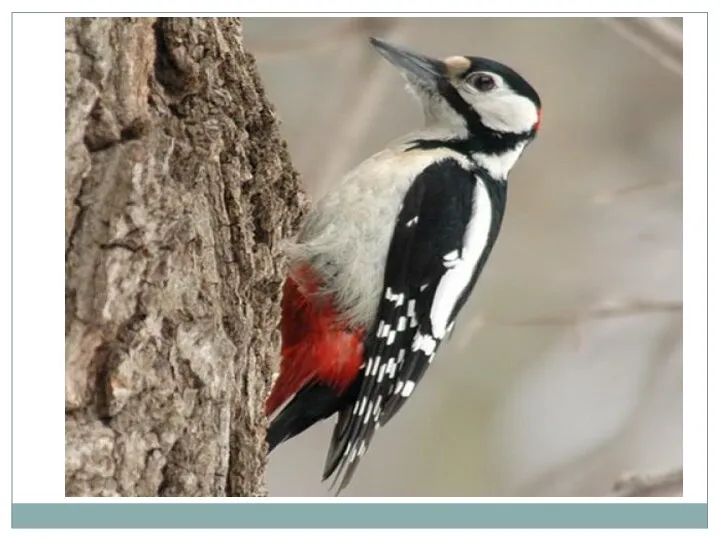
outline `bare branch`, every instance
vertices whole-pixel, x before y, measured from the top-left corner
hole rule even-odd
[[[262,61],[290,54],[304,53],[314,50],[318,50],[336,47],[339,42],[351,39],[361,35],[368,35],[374,33],[385,33],[400,21],[395,18],[352,18],[337,23],[323,31],[304,38],[269,44],[257,43],[253,48],[253,54],[257,59]]]
[[[636,299],[619,302],[584,311],[562,315],[552,315],[525,319],[504,321],[500,320],[487,320],[487,324],[507,326],[551,326],[574,325],[589,320],[608,319],[610,318],[632,316],[641,314],[663,312],[677,312],[682,311],[682,301],[665,301]]]
[[[635,194],[654,189],[658,189],[681,188],[682,184],[682,178],[662,181],[650,181],[615,189],[606,190],[598,193],[593,197],[592,202],[599,205],[611,203],[618,198]]]
[[[647,474],[629,473],[624,475],[615,482],[610,496],[629,497],[659,497],[682,496],[683,492],[683,468],[657,473]]]
[[[601,20],[610,26],[619,34],[630,41],[650,55],[670,70],[682,76],[683,60],[683,41],[682,22],[671,18],[638,18],[627,17],[623,18],[606,18]]]
[[[331,154],[323,153],[314,160],[315,166],[306,172],[315,180],[315,189],[322,191],[332,179],[338,179],[348,166],[348,162],[356,152],[368,132],[391,79],[392,71],[383,67],[383,61],[379,55],[373,54],[369,49],[360,53],[355,67],[346,84],[347,91],[337,102],[329,129],[320,132],[320,136],[330,140],[318,140],[313,142],[313,147],[318,149],[331,147],[335,149]],[[403,27],[394,23],[376,27],[376,33],[392,39],[400,40],[399,31]],[[371,27],[366,19],[364,27],[366,31]]]

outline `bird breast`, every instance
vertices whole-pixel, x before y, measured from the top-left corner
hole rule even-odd
[[[307,216],[296,241],[286,247],[290,260],[309,262],[319,274],[324,283],[323,290],[333,296],[337,310],[351,325],[366,328],[372,324],[382,291],[385,262],[399,212],[405,195],[414,179],[428,166],[450,156],[466,164],[469,160],[460,154],[445,148],[406,151],[407,146],[400,145],[373,155],[347,174],[338,185],[331,189],[316,203]]]

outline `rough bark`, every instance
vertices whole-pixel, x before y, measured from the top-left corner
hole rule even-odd
[[[66,23],[66,492],[67,496],[264,496],[265,422],[262,406],[277,358],[280,279],[285,263],[277,248],[280,240],[293,234],[304,205],[274,114],[264,94],[252,57],[243,50],[239,19],[69,18]]]

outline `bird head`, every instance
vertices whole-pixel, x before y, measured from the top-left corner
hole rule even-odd
[[[524,78],[511,68],[499,62],[485,58],[468,56],[452,56],[441,61],[374,38],[369,41],[383,57],[400,69],[408,84],[409,90],[418,97],[423,107],[427,123],[457,131],[463,131],[466,138],[511,138],[516,141],[533,139],[540,126],[541,114],[541,101],[537,92]]]

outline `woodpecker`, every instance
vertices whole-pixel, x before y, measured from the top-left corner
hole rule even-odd
[[[312,206],[296,238],[287,247],[291,267],[283,288],[281,323],[282,355],[279,373],[266,403],[266,412],[272,419],[266,436],[270,450],[322,420],[337,414],[322,477],[323,482],[333,475],[338,495],[349,483],[376,430],[392,419],[412,394],[434,358],[441,343],[449,337],[458,314],[467,301],[497,239],[505,210],[508,173],[540,129],[541,101],[533,87],[514,70],[498,62],[481,57],[453,56],[440,61],[372,37],[371,45],[403,74],[409,91],[418,98],[424,113],[425,125],[360,163]]]

